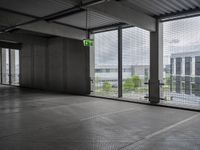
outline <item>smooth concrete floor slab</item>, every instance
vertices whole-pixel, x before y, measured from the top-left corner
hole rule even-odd
[[[101,99],[89,97],[50,93],[42,91],[16,88],[17,87],[0,86],[0,150],[192,150],[190,149],[199,150],[200,148],[200,114],[196,112],[175,109],[145,105]]]

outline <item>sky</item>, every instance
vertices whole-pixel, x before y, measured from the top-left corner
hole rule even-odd
[[[149,43],[149,32],[138,28],[133,27],[135,28],[128,28],[123,30],[123,63],[124,65],[128,65],[135,64],[135,65],[148,64],[149,62],[149,48],[150,50]],[[110,32],[105,32],[96,34],[95,37],[95,64],[98,65],[116,65],[119,63],[117,62],[118,56],[118,42],[117,31],[108,31]]]
[[[170,60],[170,55],[174,53],[182,53],[187,52],[196,51],[200,50],[200,17],[195,17],[191,18],[183,19],[163,23],[163,39],[164,45],[163,43],[164,57],[164,65],[169,64]],[[150,36],[149,32],[142,29],[135,27],[123,29],[123,65],[148,65],[149,63],[150,40],[149,37]],[[118,53],[117,54],[118,46],[117,31],[111,31],[107,32],[99,33],[95,35],[95,65],[117,65]]]
[[[164,39],[163,37],[164,43],[163,47],[164,49],[164,63],[169,63],[169,59],[171,54],[176,53],[181,53],[195,51],[200,51],[200,17],[194,17],[192,18],[182,19],[174,21],[167,22],[163,24]]]

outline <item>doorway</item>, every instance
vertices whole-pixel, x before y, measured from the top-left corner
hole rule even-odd
[[[0,54],[1,60],[1,84],[8,85],[20,86],[19,85],[20,68],[19,57],[19,53],[20,51],[16,49],[2,48],[1,49],[1,56]]]

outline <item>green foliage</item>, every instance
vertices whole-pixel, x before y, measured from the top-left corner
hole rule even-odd
[[[127,78],[129,79],[126,79],[123,86],[125,91],[131,91],[135,89],[135,87],[134,83],[133,83],[131,78]]]
[[[98,76],[95,78],[95,82],[97,86],[99,83],[99,78]]]
[[[112,85],[107,81],[103,83],[103,91],[108,92],[110,92],[112,89]]]
[[[171,81],[170,75],[166,75],[165,80],[165,85],[170,85],[170,81]]]
[[[135,76],[129,77],[131,78],[126,79],[123,86],[125,91],[131,91],[135,90],[139,87],[141,86],[141,80],[139,76],[133,75]]]
[[[131,78],[133,83],[134,83],[134,87],[137,88],[141,86],[141,81],[140,77],[135,75],[136,76],[132,76]]]

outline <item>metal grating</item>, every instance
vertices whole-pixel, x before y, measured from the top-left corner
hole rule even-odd
[[[88,11],[88,17],[87,19],[88,23],[88,27],[89,29],[103,26],[113,24],[119,23],[119,21],[117,20],[106,16],[93,11]],[[86,28],[86,12],[80,12],[82,13],[75,14],[58,20],[56,21],[63,23],[75,26],[82,28]]]
[[[200,10],[200,1],[198,0],[125,0],[124,0],[119,1],[120,5],[124,5],[126,7],[146,13],[148,15],[155,17],[162,16],[167,17],[165,16],[170,14],[174,15],[176,13],[187,12],[191,10]],[[38,17],[43,17],[60,11],[68,9],[80,3],[80,0],[42,0],[38,1],[32,0],[18,0],[17,3],[13,3],[13,0],[1,0],[0,3],[0,8],[4,8],[10,10]],[[89,12],[88,24],[88,28],[96,28],[100,27],[119,23],[120,21],[105,15],[106,14],[102,14],[92,11]],[[58,22],[82,28],[86,28],[86,19],[85,12],[81,12],[83,13],[80,13],[65,17],[61,19],[57,20]],[[83,2],[94,1],[92,0],[84,0]]]
[[[43,0],[39,1],[31,0],[18,0],[18,3],[13,3],[12,0],[1,0],[0,3],[0,8],[1,8],[25,14],[37,17],[43,17],[64,10],[71,8],[76,5],[80,3],[80,1],[78,0],[70,1],[72,0]],[[119,23],[119,21],[110,17],[103,15],[93,11],[89,11],[88,22],[88,28],[95,28],[109,25]],[[81,28],[86,28],[86,14],[87,13],[83,12],[82,13],[78,13],[73,15],[68,16],[58,20],[56,21],[58,22],[69,25],[75,26]],[[83,1],[88,3],[88,0]]]
[[[149,15],[153,16],[157,16],[169,14],[177,12],[185,11],[197,8],[200,8],[200,1],[198,0],[150,0],[126,0],[125,4],[130,7],[136,9],[140,10],[140,11],[144,12]]]
[[[71,3],[67,2],[63,0],[42,0],[38,1],[32,0],[18,0],[17,2],[13,2],[13,0],[1,0],[0,3],[0,7],[23,13],[39,17],[42,17],[53,13],[67,9],[72,7],[74,5]]]

